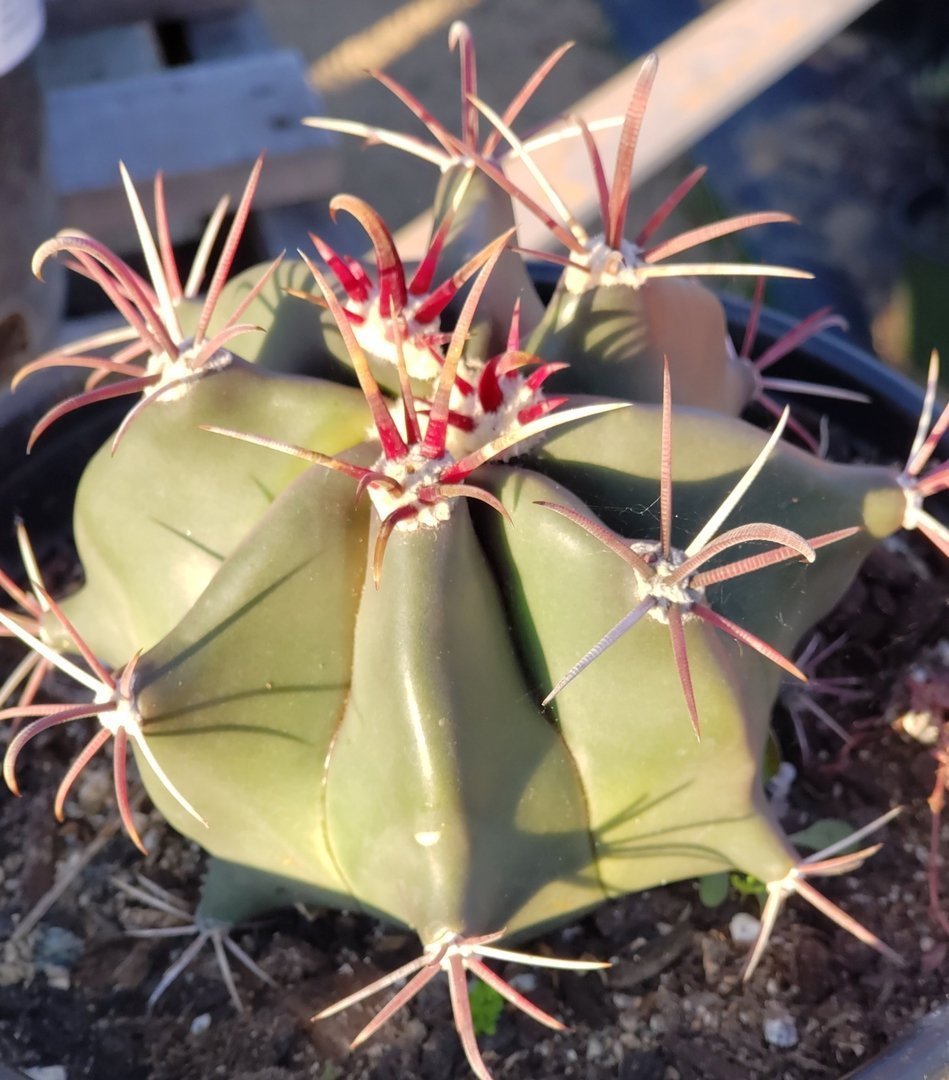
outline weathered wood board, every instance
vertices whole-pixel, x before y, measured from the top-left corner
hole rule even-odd
[[[173,235],[177,239],[192,238],[222,193],[238,195],[257,153],[268,152],[256,205],[258,209],[295,203],[329,192],[339,179],[332,140],[300,125],[300,118],[320,110],[319,98],[307,87],[302,58],[291,50],[273,50],[162,69],[130,77],[51,88],[48,98],[50,152],[54,180],[60,195],[62,224],[83,228],[119,250],[128,247],[134,236],[121,191],[117,162],[123,160],[136,180],[149,182],[159,168],[165,173]]]
[[[159,22],[195,18],[204,15],[236,10],[246,6],[250,0],[46,0],[48,32],[52,35],[78,33],[105,26],[142,21]]]

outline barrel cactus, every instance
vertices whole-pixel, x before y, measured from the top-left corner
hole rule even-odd
[[[802,449],[785,438],[786,410],[770,433],[739,418],[747,404],[790,389],[760,375],[783,345],[753,360],[753,330],[737,349],[728,339],[721,303],[696,278],[707,273],[807,276],[783,267],[664,261],[737,228],[786,221],[781,213],[745,215],[654,243],[653,236],[699,177],[694,173],[667,198],[634,240],[624,239],[632,162],[656,62],[646,61],[634,87],[611,183],[590,129],[578,119],[563,130],[587,149],[602,211],[602,234],[590,237],[545,179],[549,211],[506,181],[496,153],[505,142],[529,162],[532,148],[510,130],[522,105],[561,55],[553,54],[501,116],[476,99],[471,35],[457,25],[450,38],[462,56],[462,135],[445,130],[402,86],[384,80],[428,126],[436,144],[337,121],[335,127],[422,154],[441,167],[430,250],[410,274],[380,216],[361,199],[341,195],[330,205],[366,228],[372,260],[338,254],[324,235],[294,258],[227,278],[261,165],[256,166],[202,301],[207,240],[184,287],[169,242],[161,178],[155,183],[154,234],[132,181],[123,173],[148,272],[144,278],[87,235],[66,231],[39,248],[35,270],[55,255],[102,286],[129,328],[39,359],[25,372],[66,363],[90,369],[86,390],[42,419],[33,438],[86,401],[141,394],[114,436],[88,463],[75,504],[75,531],[85,584],[59,601],[47,590],[21,527],[28,588],[3,578],[12,600],[0,623],[32,650],[6,688],[5,718],[29,721],[10,740],[3,771],[12,791],[23,747],[54,726],[89,722],[92,737],[58,789],[57,816],[83,766],[111,740],[117,804],[130,838],[142,848],[126,790],[129,743],[149,795],[171,824],[211,854],[197,920],[251,968],[254,963],[225,937],[228,925],[297,900],[361,910],[418,932],[420,957],[319,1015],[409,979],[356,1040],[363,1041],[442,969],[447,973],[456,1025],[473,1072],[485,1078],[465,983],[470,972],[543,1024],[561,1026],[488,967],[491,958],[583,969],[599,965],[514,952],[509,946],[620,895],[732,868],[766,882],[768,898],[751,974],[784,900],[793,892],[885,954],[891,950],[815,889],[813,878],[855,869],[874,849],[850,841],[802,860],[765,799],[762,775],[772,711],[783,677],[806,677],[788,657],[841,596],[871,548],[901,528],[918,528],[949,554],[949,538],[924,501],[949,486],[949,465],[929,465],[949,418],[929,405],[905,470],[831,462],[794,418]],[[565,247],[563,276],[545,308],[513,242],[512,198],[542,216]],[[37,687],[53,667],[93,695],[87,704],[37,704]],[[819,311],[783,344],[787,351],[831,319]],[[479,113],[494,125],[480,143]]]

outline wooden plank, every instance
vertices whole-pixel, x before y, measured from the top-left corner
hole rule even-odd
[[[724,0],[659,46],[660,65],[637,147],[634,183],[642,183],[764,88],[772,84],[877,1],[873,0],[836,0],[832,3],[798,0]],[[590,221],[597,215],[596,195],[587,158],[573,139],[537,151],[534,158],[579,219]],[[624,115],[639,63],[635,63],[565,111],[581,115],[588,121]],[[431,221],[422,215],[397,232],[396,241],[404,258],[420,258],[428,238]],[[535,218],[516,207],[520,243],[531,248],[556,248],[559,244]],[[509,154],[503,166],[512,180],[546,206],[546,202],[522,165]],[[618,148],[618,129],[601,132],[596,139],[610,168]]]
[[[291,257],[297,257],[297,249],[309,250],[308,231],[318,231],[325,226],[325,205],[309,200],[298,203],[257,212],[252,217],[258,246],[267,258],[274,258],[283,251]]]
[[[151,24],[141,22],[115,27],[109,27],[78,34],[43,39],[37,52],[40,75],[47,91],[54,88],[118,78],[124,78],[160,69],[164,65],[154,28]]]
[[[61,347],[106,331],[125,326],[125,321],[115,308],[108,306],[101,311],[91,314],[64,319],[61,323],[54,343],[54,347]],[[23,385],[27,385],[29,380],[25,380]]]
[[[53,175],[60,197],[63,223],[85,229],[119,250],[134,245],[134,236],[118,177],[117,162],[124,159],[136,181],[149,181],[159,168],[165,172],[173,235],[177,240],[191,238],[222,193],[239,194],[253,160],[262,149],[268,154],[256,203],[259,209],[293,203],[330,191],[340,180],[332,140],[300,125],[300,118],[313,112],[316,100],[305,82],[302,58],[294,51],[280,50],[262,54],[167,69],[138,77],[53,90],[49,97],[49,132]]]
[[[186,42],[195,60],[208,60],[263,51],[273,47],[270,31],[258,8],[254,6],[241,12],[220,16],[209,16],[189,20],[183,27]],[[306,243],[307,231],[324,227],[327,219],[325,198],[321,200],[312,199],[283,206],[255,210],[252,216],[253,231],[261,259],[271,259],[285,251],[293,255],[299,246]],[[322,99],[317,92],[311,90],[311,102],[306,115],[319,115],[324,111]],[[328,189],[308,193],[326,195]],[[327,143],[335,147],[338,140],[334,138]]]
[[[207,15],[191,18],[181,26],[186,43],[195,61],[221,59],[233,56],[268,51],[274,48],[269,29],[258,8],[253,6],[239,12]]]
[[[308,237],[309,232],[327,237],[338,251],[364,253],[367,244],[365,232],[350,215],[342,215],[334,222],[329,213],[327,200],[309,200],[301,203],[269,209],[253,215],[253,223],[259,245],[268,258],[273,258],[281,252],[285,252],[291,257],[296,257],[298,249],[303,249],[312,255],[313,250]]]
[[[53,35],[82,32],[103,26],[142,21],[162,22],[190,18],[202,15],[237,10],[247,5],[250,0],[46,0],[48,34]]]

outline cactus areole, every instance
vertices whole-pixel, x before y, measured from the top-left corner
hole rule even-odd
[[[813,432],[774,402],[761,370],[830,320],[822,311],[766,354],[753,359],[754,334],[733,346],[718,299],[696,279],[710,273],[807,276],[783,267],[665,261],[694,245],[741,228],[787,221],[781,213],[750,214],[658,241],[653,237],[702,173],[686,178],[631,240],[625,238],[630,170],[656,62],[648,60],[634,86],[611,180],[589,127],[574,120],[562,132],[587,154],[601,206],[601,233],[590,239],[512,129],[519,110],[563,53],[558,49],[499,116],[477,98],[473,44],[460,24],[450,37],[462,60],[462,134],[449,132],[402,86],[380,77],[427,126],[434,143],[342,122],[313,121],[415,152],[442,170],[430,250],[409,274],[383,221],[363,200],[341,195],[331,204],[364,226],[371,258],[340,255],[326,234],[299,255],[228,279],[261,165],[257,163],[216,266],[204,282],[220,207],[184,285],[171,249],[161,177],[155,183],[152,222],[123,170],[148,272],[143,277],[86,234],[64,232],[37,251],[36,270],[57,254],[106,291],[128,326],[39,359],[27,370],[70,364],[88,369],[87,388],[42,419],[33,438],[83,402],[133,394],[130,414],[85,470],[74,513],[85,584],[59,601],[47,591],[21,528],[30,589],[6,581],[12,604],[0,621],[32,650],[3,717],[27,719],[6,752],[5,779],[17,792],[17,758],[32,739],[65,722],[89,725],[91,738],[55,798],[58,816],[82,767],[111,740],[118,807],[130,837],[141,847],[125,778],[130,744],[150,797],[172,824],[212,856],[197,917],[221,950],[220,927],[295,900],[363,911],[418,933],[420,957],[320,1015],[409,978],[358,1038],[361,1042],[441,970],[447,974],[456,1023],[473,1072],[490,1076],[478,1049],[465,984],[470,972],[543,1024],[561,1026],[488,967],[492,958],[584,970],[597,961],[552,960],[506,947],[626,893],[732,868],[766,882],[769,899],[753,969],[783,900],[794,892],[883,953],[889,948],[818,892],[811,879],[856,868],[874,848],[835,848],[803,861],[782,831],[763,792],[763,758],[780,679],[805,676],[791,659],[803,636],[835,605],[870,549],[902,527],[922,530],[946,553],[949,542],[926,499],[949,486],[949,467],[931,461],[949,418],[928,406],[904,471],[823,459]],[[545,311],[513,243],[511,199],[543,218],[563,248],[563,275]],[[54,666],[93,695],[89,704],[36,705],[37,681]],[[507,182],[496,150],[506,144],[532,166],[546,195],[543,205]],[[777,415],[770,432],[739,418],[754,397]]]

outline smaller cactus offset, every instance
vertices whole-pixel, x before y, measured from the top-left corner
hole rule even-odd
[[[934,463],[949,411],[935,415],[933,386],[905,469],[829,462],[812,430],[771,396],[797,392],[854,398],[847,390],[770,379],[769,366],[839,319],[820,309],[764,352],[754,346],[762,283],[743,342],[730,342],[721,303],[697,278],[713,274],[808,277],[789,267],[673,261],[689,248],[743,228],[789,222],[781,212],[746,214],[661,240],[656,235],[702,174],[680,183],[631,241],[625,237],[632,161],[657,62],[647,59],[633,87],[611,179],[589,126],[575,119],[560,132],[588,156],[603,232],[591,236],[533,162],[533,144],[512,131],[521,109],[566,50],[553,52],[500,115],[477,98],[471,34],[457,23],[449,39],[462,58],[462,134],[450,132],[388,75],[379,78],[425,124],[434,142],[340,121],[309,122],[407,150],[439,167],[431,240],[421,264],[407,268],[378,212],[351,194],[330,203],[364,228],[372,258],[357,261],[314,233],[299,255],[228,278],[263,162],[256,164],[202,299],[208,256],[226,208],[219,207],[184,285],[171,248],[161,177],[155,180],[153,226],[125,169],[122,174],[148,271],[144,278],[91,237],[66,230],[37,250],[35,272],[54,256],[100,285],[128,327],[38,359],[20,375],[63,364],[90,370],[85,389],[39,421],[30,443],[84,403],[134,394],[128,415],[86,467],[73,521],[85,583],[68,597],[53,597],[19,525],[28,587],[0,577],[11,603],[0,624],[30,650],[4,687],[3,719],[26,721],[8,743],[3,776],[18,795],[17,764],[28,746],[62,723],[89,725],[89,740],[54,798],[59,819],[79,773],[111,740],[116,803],[129,838],[144,851],[127,791],[129,747],[151,798],[169,822],[211,854],[191,945],[153,993],[155,1000],[206,941],[218,952],[234,1003],[241,1004],[226,955],[265,975],[226,933],[239,920],[299,901],[365,912],[418,933],[419,957],[318,1014],[322,1018],[407,979],[355,1040],[360,1044],[443,970],[463,1048],[474,1074],[486,1078],[466,983],[470,973],[543,1025],[563,1026],[490,968],[492,959],[586,971],[608,959],[570,960],[530,954],[530,937],[620,895],[733,869],[767,884],[762,930],[745,971],[751,976],[786,898],[794,894],[894,961],[893,950],[816,889],[814,878],[855,870],[877,847],[856,847],[882,820],[817,854],[801,858],[768,805],[763,776],[774,705],[787,677],[803,681],[817,645],[790,659],[841,597],[871,549],[900,529],[917,529],[949,556],[949,533],[926,501],[949,486],[949,464]],[[562,276],[548,304],[541,304],[514,238],[513,199],[541,218],[564,247]],[[506,144],[536,173],[549,209],[508,182],[497,152]],[[92,696],[86,703],[37,704],[40,682],[54,668]],[[127,891],[186,920],[190,915],[146,882]],[[740,418],[751,402],[775,416],[770,432]]]

